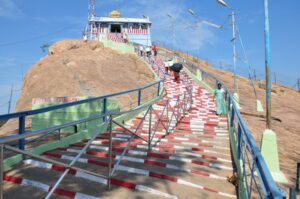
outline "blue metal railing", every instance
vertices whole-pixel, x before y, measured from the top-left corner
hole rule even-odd
[[[32,136],[37,135],[45,134],[51,131],[59,130],[61,128],[79,124],[84,122],[102,118],[106,119],[105,115],[107,114],[108,110],[108,99],[125,95],[133,93],[137,93],[137,99],[138,99],[137,103],[139,107],[142,103],[142,91],[147,90],[145,89],[153,88],[157,87],[155,93],[156,96],[159,96],[161,87],[162,82],[164,81],[160,80],[145,86],[138,88],[130,90],[120,92],[107,95],[78,101],[74,102],[57,105],[39,109],[25,111],[8,114],[0,115],[0,120],[18,119],[18,136],[26,134],[31,134]],[[26,132],[25,125],[26,117],[38,114],[45,113],[52,111],[66,108],[92,102],[99,101],[103,99],[103,114],[99,115],[92,116],[88,118],[83,119],[71,122],[68,122],[61,125],[46,128],[35,131],[30,132]],[[18,139],[19,149],[25,150],[25,139]],[[0,139],[4,142],[9,140],[13,140],[13,135],[9,139],[5,138]]]
[[[271,174],[262,155],[258,146],[252,134],[249,130],[240,113],[234,102],[233,96],[230,91],[222,81],[213,75],[212,75],[201,69],[193,63],[187,60],[183,60],[186,64],[187,68],[195,75],[200,72],[203,81],[212,88],[215,87],[217,82],[221,82],[223,86],[227,93],[226,99],[228,111],[229,124],[230,132],[231,146],[233,153],[235,163],[237,167],[237,171],[239,175],[239,196],[242,198],[278,198],[285,198],[285,193],[280,190],[280,189],[273,179]]]

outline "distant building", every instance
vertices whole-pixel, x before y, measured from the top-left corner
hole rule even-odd
[[[89,19],[88,25],[85,32],[84,37],[86,39],[95,40],[110,39],[114,41],[121,42],[130,42],[140,44],[146,46],[152,46],[151,37],[151,33],[150,29],[151,27],[151,23],[148,17],[140,18],[127,18],[121,17],[121,13],[116,10],[109,13],[108,17],[101,17],[91,16]]]

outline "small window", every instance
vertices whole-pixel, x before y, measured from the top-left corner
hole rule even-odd
[[[100,26],[101,28],[105,28],[108,27],[108,24],[106,23],[101,23]]]
[[[139,27],[139,24],[133,24],[132,28],[135,29],[139,29],[140,25]]]
[[[142,24],[141,27],[141,29],[147,29],[147,25],[146,24]]]
[[[126,28],[130,27],[129,26],[129,24],[128,23],[124,23],[123,27]]]

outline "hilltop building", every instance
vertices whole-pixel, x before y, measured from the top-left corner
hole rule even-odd
[[[151,26],[151,22],[148,17],[138,18],[128,18],[122,17],[120,12],[116,10],[112,11],[107,17],[97,17],[94,15],[90,16],[88,22],[84,35],[85,39],[94,40],[98,40],[109,39],[118,42],[129,42],[139,44],[146,46],[152,46],[151,37],[151,32],[150,30]]]

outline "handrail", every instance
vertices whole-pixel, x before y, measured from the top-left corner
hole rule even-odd
[[[65,108],[73,106],[82,104],[96,101],[107,98],[114,97],[130,93],[141,90],[144,90],[162,82],[162,80],[160,80],[153,83],[149,84],[148,85],[133,89],[119,92],[103,96],[96,97],[78,101],[74,102],[65,103],[60,105],[57,105],[49,107],[32,110],[23,111],[19,112],[1,115],[0,116],[0,120],[4,120],[25,116],[33,115],[47,112],[63,108]]]
[[[104,123],[109,126],[110,131],[111,133],[112,126],[113,116],[129,113],[143,109],[146,107],[152,106],[147,104],[141,105],[141,98],[142,90],[146,89],[155,85],[158,85],[158,90],[156,96],[160,96],[160,88],[161,84],[165,79],[164,79],[148,85],[138,88],[130,90],[99,97],[64,104],[40,109],[29,111],[25,111],[17,113],[9,114],[4,115],[0,116],[0,120],[4,118],[9,119],[19,117],[19,135],[10,136],[0,139],[0,178],[0,198],[3,198],[3,153],[4,155],[3,149],[14,151],[24,156],[24,155],[49,162],[55,163],[64,167],[65,167],[65,171],[63,173],[54,185],[49,191],[46,198],[50,198],[56,189],[63,180],[71,168],[77,168],[73,166],[81,156],[81,155],[85,153],[88,148],[101,132],[100,130],[93,134],[92,138],[88,141],[84,147],[69,164],[62,164],[43,157],[38,155],[35,155],[25,151],[25,138],[39,135],[55,131],[70,126],[101,118],[104,118]],[[111,112],[103,111],[104,113],[94,115],[90,117],[71,122],[66,123],[34,131],[28,132],[25,131],[25,116],[33,115],[59,109],[94,101],[102,99],[106,100],[103,104],[107,107],[107,97],[108,98],[130,93],[138,91],[138,107],[127,111],[119,112]],[[111,173],[111,167],[112,163],[110,158],[109,166],[109,171],[108,176],[104,176],[96,174],[85,169],[81,169],[82,172],[88,173],[92,175],[99,176],[103,177],[108,179],[108,186],[110,186],[110,180],[114,170]],[[19,140],[19,149],[7,145],[9,142]],[[112,136],[110,133],[110,149],[112,148]],[[132,138],[137,135],[134,132]],[[110,157],[112,154],[111,149],[110,151]],[[103,110],[107,110],[105,106]],[[118,125],[117,121],[114,123]]]
[[[147,110],[146,110],[141,120],[138,124],[136,128],[132,131],[122,125],[118,124],[118,123],[113,121],[113,119],[110,119],[109,142],[109,179],[112,177],[117,170],[130,145],[132,141],[135,136],[148,144],[148,150],[151,151],[151,147],[157,145],[156,141],[153,145],[152,143],[159,124],[162,124],[166,131],[165,135],[169,134],[169,128],[172,121],[173,116],[175,114],[176,126],[181,118],[181,111],[184,116],[191,107],[192,101],[192,87],[188,85],[185,85],[186,90],[187,91],[172,98],[177,100],[173,109],[172,110],[172,114],[170,122],[169,120],[169,116],[167,111],[167,127],[163,124],[162,120],[161,120],[165,112],[168,108],[170,106],[169,102],[171,98],[167,99],[162,111],[160,115],[154,111],[154,110],[151,104]],[[127,132],[131,133],[131,136],[127,142],[126,146],[123,150],[120,156],[118,156],[117,161],[114,165],[111,172],[112,160],[112,123],[116,124],[121,127],[125,129]],[[147,114],[149,114],[149,131],[148,140],[146,140],[137,134],[141,126],[145,122]],[[155,127],[152,131],[152,112],[154,112],[157,117],[157,121],[156,125],[154,124]],[[159,72],[161,68],[156,62],[156,61],[150,58],[149,62],[151,62],[152,66],[157,65],[157,71],[159,77]],[[183,95],[184,105],[182,108],[182,103],[180,103],[181,98],[179,96]],[[164,70],[163,73],[163,81],[165,81],[166,77]],[[110,190],[110,179],[108,181],[108,187]],[[184,81],[184,85],[185,84],[190,82]],[[177,107],[177,116],[175,111]],[[186,98],[186,92],[188,95]],[[187,106],[188,103],[191,106]]]
[[[138,88],[125,91],[118,92],[103,96],[77,101],[43,108],[32,110],[23,111],[15,113],[6,114],[4,115],[0,115],[0,120],[7,120],[15,118],[18,118],[18,135],[22,135],[26,133],[25,126],[26,117],[29,116],[44,113],[51,111],[67,108],[73,106],[87,103],[96,101],[103,100],[103,113],[105,114],[109,111],[107,110],[108,104],[108,98],[120,96],[126,94],[137,92],[138,106],[142,105],[141,104],[142,96],[142,91],[151,87],[157,86],[157,91],[156,95],[159,97],[162,80],[159,80],[155,82]],[[49,132],[50,129],[57,130],[61,127],[67,127],[73,125],[79,124],[91,120],[97,119],[100,117],[93,118],[93,116],[90,118],[84,119],[71,122],[64,123],[63,125],[54,126],[46,128],[39,130],[33,134],[39,135],[40,134]],[[19,139],[19,149],[24,149],[26,143],[24,139]],[[7,141],[6,138],[0,138],[0,142]],[[16,135],[14,139],[19,138]],[[132,109],[132,107],[129,108]],[[105,119],[105,117],[102,118]]]
[[[15,135],[4,137],[0,139],[0,144],[5,144],[22,139],[35,136],[52,131],[58,130],[63,128],[71,126],[89,121],[105,117],[110,116],[116,116],[134,112],[141,110],[147,107],[149,107],[149,105],[142,105],[138,107],[127,111],[117,112],[109,112],[100,114],[96,114],[90,117],[75,121],[71,122],[68,122],[61,125],[58,125],[46,128],[39,130],[28,132],[25,133],[20,135]]]
[[[239,110],[234,102],[234,98],[226,85],[220,79],[198,67],[193,63],[188,60],[183,59],[189,66],[193,68],[192,74],[193,72],[194,74],[197,70],[201,72],[203,79],[207,78],[215,82],[220,82],[223,86],[227,93],[226,99],[228,103],[228,111],[230,122],[230,129],[232,130],[234,143],[233,142],[231,146],[233,149],[236,145],[237,150],[234,158],[236,163],[240,164],[239,162],[241,159],[244,165],[236,165],[240,167],[239,175],[244,184],[239,184],[246,187],[246,193],[244,193],[243,197],[251,198],[253,191],[253,181],[261,198],[284,198],[286,194],[282,192],[273,179],[271,174],[262,155],[258,146],[253,136],[242,117]],[[249,178],[248,173],[250,176],[251,180],[247,179]],[[257,176],[259,180],[259,184],[257,181]],[[252,160],[248,158],[250,156]],[[247,158],[247,163],[245,159],[245,158]]]

